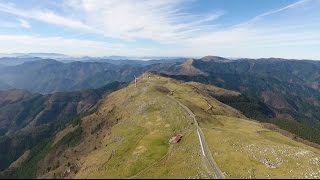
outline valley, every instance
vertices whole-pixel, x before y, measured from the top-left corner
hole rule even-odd
[[[71,125],[75,128],[63,131],[70,133],[57,133],[65,135],[53,145],[53,139],[46,144],[44,149],[40,150],[41,157],[38,161],[34,177],[45,178],[155,178],[159,177],[168,178],[213,178],[217,177],[234,178],[261,178],[265,177],[276,178],[290,177],[295,178],[318,178],[320,167],[320,150],[296,141],[277,132],[267,129],[259,122],[247,118],[239,111],[219,101],[207,94],[217,92],[228,95],[234,92],[211,86],[207,86],[191,83],[186,83],[154,74],[144,74],[138,78],[137,88],[133,81],[126,87],[106,96],[93,114],[84,117],[77,124]],[[176,144],[170,144],[169,139],[177,134],[183,134],[182,139]],[[30,157],[18,169],[17,173],[26,172]],[[221,174],[216,172],[219,167]]]
[[[23,90],[0,91],[0,145],[1,149],[0,158],[0,171],[4,170],[27,150],[32,148],[38,144],[48,140],[46,139],[56,133],[70,123],[75,123],[83,116],[92,112],[103,96],[123,86],[125,83],[114,82],[98,89],[85,90],[73,92],[64,92],[47,95],[36,94]]]

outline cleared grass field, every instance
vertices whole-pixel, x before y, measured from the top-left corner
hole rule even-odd
[[[208,98],[207,100],[200,94],[195,92],[186,91],[180,87],[175,95],[195,113],[203,130],[212,153],[221,170],[224,172],[226,178],[320,178],[320,150],[293,140],[277,132],[272,131],[265,128],[259,123],[245,119],[233,111],[226,111],[225,107]],[[214,107],[210,110],[206,111],[207,105],[205,105],[206,100]]]
[[[166,93],[158,92],[155,86],[161,85],[167,85],[167,79],[162,81],[158,79],[154,82],[149,80],[141,81],[136,89],[132,84],[124,90],[121,90],[112,95],[120,99],[127,98],[127,101],[113,104],[117,107],[117,112],[121,119],[118,124],[112,127],[110,133],[103,141],[107,146],[101,147],[96,150],[91,152],[83,159],[84,163],[83,168],[76,176],[78,178],[147,178],[168,177],[182,178],[186,177],[195,178],[202,178],[209,177],[207,171],[200,155],[200,151],[197,137],[195,133],[195,127],[191,124],[192,120],[184,110],[168,97]],[[169,139],[178,133],[182,133],[184,136],[180,143],[176,144],[169,144]],[[131,93],[130,97],[125,93]]]
[[[215,158],[221,169],[226,172],[230,178],[313,178],[320,178],[320,151],[318,150],[295,141],[278,133],[264,129],[260,124],[241,119],[220,116],[216,118],[222,120],[224,125],[220,127],[213,127],[209,124],[203,124],[203,128]]]
[[[167,95],[170,90],[174,91],[173,96],[193,111],[203,131],[212,154],[219,167],[224,174],[226,178],[320,178],[320,151],[316,149],[295,141],[278,133],[262,127],[259,123],[249,120],[238,111],[212,98],[192,84],[187,84],[168,78],[152,75],[151,78],[144,77],[139,79],[137,88],[132,84],[125,88],[115,92],[106,97],[95,114],[85,118],[81,125],[85,135],[82,143],[73,149],[80,153],[75,153],[72,159],[76,159],[81,164],[77,172],[72,172],[64,177],[75,178],[211,178],[202,155],[200,146],[193,120],[186,111]],[[178,133],[182,133],[184,138],[177,144],[169,144],[169,139]],[[117,122],[108,129],[99,124],[110,121]],[[223,89],[219,89],[219,93],[225,93]]]

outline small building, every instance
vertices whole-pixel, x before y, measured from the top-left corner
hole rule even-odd
[[[177,134],[176,136],[172,137],[169,141],[170,144],[176,144],[180,142],[183,136],[182,134]]]

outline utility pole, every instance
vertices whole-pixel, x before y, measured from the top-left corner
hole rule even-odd
[[[137,87],[137,80],[140,78],[137,78],[134,74],[135,82],[135,87]]]

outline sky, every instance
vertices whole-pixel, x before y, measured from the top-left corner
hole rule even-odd
[[[173,0],[43,0],[0,0],[0,53],[26,53],[35,52],[58,53],[74,56],[109,56],[113,55],[130,56],[169,56],[200,57],[208,55],[213,55],[227,57],[241,57],[256,58],[271,57],[320,60],[320,0]]]

